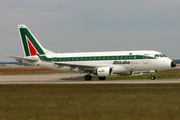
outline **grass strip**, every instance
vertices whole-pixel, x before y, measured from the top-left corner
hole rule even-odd
[[[34,85],[0,85],[0,119],[6,120],[13,119],[24,120],[41,119],[52,120],[61,119],[65,120],[70,119],[87,119],[85,120],[100,119],[104,120],[115,119],[143,120],[162,119],[180,119],[180,84],[127,84],[118,85],[116,84],[84,85],[68,85],[46,84],[45,85],[39,84]]]

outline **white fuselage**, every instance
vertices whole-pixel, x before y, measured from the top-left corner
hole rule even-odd
[[[38,65],[47,68],[62,71],[70,71],[81,72],[92,71],[96,68],[103,67],[112,67],[113,69],[113,73],[115,74],[122,73],[130,71],[153,71],[157,70],[170,69],[171,67],[171,62],[172,60],[167,57],[155,57],[156,53],[158,55],[162,54],[162,53],[154,51],[145,50],[143,51],[127,51],[107,52],[97,52],[77,53],[68,53],[50,54],[45,56],[48,58],[52,58],[53,60],[52,61],[44,62],[40,60],[36,62],[29,63],[27,64]],[[53,63],[61,63],[85,65],[93,65],[94,67],[74,67],[62,65],[56,65]],[[119,56],[117,59],[113,56]],[[27,63],[27,60],[22,62]],[[38,56],[34,56],[32,57],[36,57]],[[75,59],[79,58],[78,59],[78,60]],[[123,56],[122,58],[120,57]],[[136,58],[139,57],[138,59]]]

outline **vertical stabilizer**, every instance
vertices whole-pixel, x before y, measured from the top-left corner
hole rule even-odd
[[[47,52],[52,53],[54,53],[48,50],[43,48],[43,47],[31,32],[26,26],[27,25],[20,24],[19,26],[18,24],[19,35],[20,33],[20,38],[21,40],[24,53],[24,54],[27,58],[29,56],[33,56],[37,55],[37,52],[39,55],[43,55]]]

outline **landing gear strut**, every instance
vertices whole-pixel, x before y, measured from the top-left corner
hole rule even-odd
[[[152,73],[150,78],[152,79],[150,80],[155,80],[155,77]]]
[[[90,75],[85,75],[84,79],[87,81],[91,81],[92,80],[92,76]]]

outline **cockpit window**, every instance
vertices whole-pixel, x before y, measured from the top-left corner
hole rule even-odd
[[[158,58],[160,56],[157,54],[155,54],[155,58]]]
[[[163,54],[159,54],[160,57],[165,57],[167,56]]]

